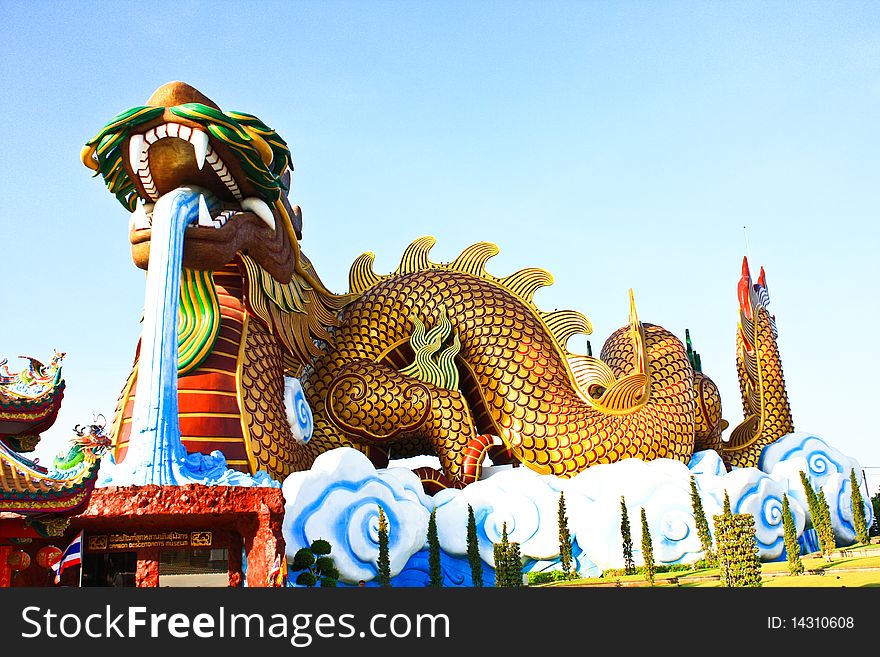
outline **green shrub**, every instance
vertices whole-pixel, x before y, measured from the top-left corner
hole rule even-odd
[[[558,522],[560,553],[560,562],[566,579],[571,579],[575,577],[572,553],[573,547],[566,512],[564,493],[560,492],[558,511]]]
[[[377,563],[379,584],[383,587],[391,587],[390,555],[389,548],[389,528],[387,518],[382,507],[379,505],[379,522],[378,533],[379,551]]]
[[[635,566],[633,558],[633,545],[625,498],[621,496],[620,505],[621,503],[621,526],[622,548],[626,574],[631,574],[635,573]]]
[[[308,569],[315,563],[315,557],[313,552],[308,548],[302,548],[296,552],[294,556],[293,562],[290,567],[292,571],[298,571]]]
[[[479,551],[479,541],[477,531],[475,518],[472,506],[468,504],[467,543],[467,555],[471,571],[473,587],[483,587],[483,577],[482,560]]]
[[[569,579],[566,572],[558,570],[550,570],[548,571],[532,572],[528,573],[528,584],[530,585],[543,584],[558,581],[565,581]]]
[[[692,569],[692,565],[688,564],[655,564],[655,573],[680,572],[688,571]],[[628,574],[645,574],[645,570],[644,566],[636,566],[633,573],[627,573],[625,569],[607,569],[603,571],[601,577],[606,578],[611,578],[624,576]]]
[[[297,551],[289,568],[291,572],[300,572],[295,581],[298,586],[312,587],[318,584],[322,587],[336,587],[339,577],[339,573],[331,556],[329,556],[331,549],[329,542],[321,539],[314,540],[309,548],[302,548]]]
[[[428,529],[427,540],[429,548],[429,567],[430,587],[442,587],[443,583],[441,561],[441,553],[436,521],[436,507],[431,512],[428,525]]]
[[[298,585],[306,587],[312,587],[316,584],[317,580],[314,574],[307,570],[302,572],[297,576],[296,583]]]
[[[761,587],[761,567],[755,535],[755,526],[754,517],[750,514],[735,514],[728,512],[714,517],[717,554],[722,586],[729,587]],[[724,507],[729,510],[729,501]]]
[[[851,485],[851,499],[853,515],[853,525],[856,536],[857,542],[863,544],[868,544],[870,541],[864,508],[864,503],[854,469],[851,469],[850,481]]]
[[[642,540],[641,546],[644,564],[643,568],[646,581],[652,586],[654,585],[656,566],[654,562],[652,542],[646,515],[644,507],[641,507],[641,514]]]
[[[692,474],[690,477],[690,486],[692,509],[694,514],[695,524],[704,555],[704,560],[712,566],[716,563],[715,555],[712,549],[712,541],[709,526],[697,487],[695,478]]]
[[[787,496],[784,493],[782,512],[783,519],[784,537],[788,567],[792,575],[801,575],[804,571],[804,567],[800,557],[800,547],[797,540],[796,529],[794,519],[790,511],[790,507]]]
[[[502,533],[501,542],[493,544],[495,564],[495,587],[517,587],[522,586],[522,563],[520,554],[519,543],[508,541],[506,522],[502,526]]]

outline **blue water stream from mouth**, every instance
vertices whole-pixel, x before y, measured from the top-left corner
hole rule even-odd
[[[121,463],[103,463],[98,485],[180,485],[194,483],[217,485],[263,486],[281,486],[264,472],[258,472],[254,477],[228,468],[223,454],[217,450],[209,454],[188,454],[181,440],[178,412],[178,315],[184,240],[187,228],[198,221],[200,189],[181,187],[164,195],[156,202],[153,212],[150,252],[145,297],[144,314],[134,407],[128,452]]]

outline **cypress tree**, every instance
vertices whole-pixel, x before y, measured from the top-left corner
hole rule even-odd
[[[436,518],[436,508],[432,510],[429,520],[428,527],[429,565],[430,587],[443,587],[441,562],[440,545],[437,531]]]
[[[624,496],[621,496],[621,531],[625,572],[628,575],[635,573],[635,566],[633,558],[633,545],[629,520]]]
[[[738,514],[738,518],[743,518],[744,530],[744,550],[745,552],[742,564],[742,586],[751,587],[762,587],[761,570],[761,564],[759,556],[756,535],[756,527],[753,514]]]
[[[506,522],[503,522],[501,541],[493,545],[494,558],[495,564],[495,587],[507,587],[509,580],[508,574],[510,569],[508,565],[509,551],[508,534],[507,536]]]
[[[641,544],[644,564],[645,579],[653,586],[655,577],[656,567],[653,556],[652,541],[646,516],[645,510],[642,506],[641,511],[642,539]]]
[[[800,547],[797,539],[796,530],[794,519],[790,510],[790,505],[787,497],[784,493],[783,499],[782,514],[784,534],[784,539],[788,565],[791,574],[796,576],[804,573],[804,567],[800,557]]]
[[[560,554],[560,558],[564,579],[568,580],[574,578],[572,553],[573,549],[572,542],[567,520],[564,493],[560,492],[558,511],[558,521]]]
[[[483,587],[483,577],[482,562],[479,551],[479,544],[475,518],[472,506],[468,504],[467,544],[467,555],[471,570],[473,587]]]
[[[868,544],[870,541],[863,504],[864,503],[854,469],[851,469],[850,484],[851,482],[851,496],[853,516],[853,524],[856,535],[857,542],[863,544]]]
[[[813,488],[808,477],[805,472],[801,470],[800,475],[802,485],[806,496],[812,524],[817,534],[820,544],[819,556],[823,556],[830,561],[830,556],[835,547],[835,541],[831,524],[829,509],[822,490],[817,494]]]
[[[712,548],[712,540],[708,523],[697,488],[695,478],[692,474],[690,480],[691,500],[697,532],[700,540],[701,548],[704,554],[704,559],[711,565],[716,562],[715,555]]]
[[[873,508],[874,520],[872,524],[872,535],[880,535],[880,492],[871,497],[871,503]]]
[[[824,553],[824,534],[820,529],[822,522],[817,496],[805,472],[800,470],[800,478],[807,502],[811,523],[819,539],[821,548],[821,553]]]
[[[522,564],[519,543],[509,541],[505,521],[502,527],[502,534],[501,541],[493,545],[495,561],[495,587],[517,587],[522,585]]]
[[[513,587],[518,587],[522,586],[522,563],[519,542],[509,542],[507,562],[508,568],[508,586]]]
[[[715,532],[717,552],[716,556],[721,580],[723,586],[734,586],[733,560],[731,556],[734,552],[731,548],[734,533],[733,526],[733,517],[728,493],[725,489],[722,514],[713,516]]]
[[[836,545],[830,514],[830,510],[824,494],[824,490],[820,489],[817,496],[819,511],[821,519],[821,532],[824,537],[823,546],[823,553],[827,561],[831,561],[831,556]]]
[[[391,577],[389,547],[389,529],[387,519],[381,506],[379,506],[379,536],[378,577],[380,586],[387,587],[391,586]]]

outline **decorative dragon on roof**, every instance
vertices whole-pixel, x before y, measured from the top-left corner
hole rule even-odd
[[[433,488],[465,485],[478,479],[486,456],[494,463],[521,463],[537,471],[570,478],[589,466],[633,457],[689,460],[695,448],[723,449],[721,407],[717,386],[692,363],[693,354],[670,331],[640,321],[630,293],[629,323],[609,336],[599,358],[567,350],[572,335],[592,332],[589,320],[577,311],[541,312],[532,301],[535,291],[553,281],[548,272],[531,267],[500,278],[487,273],[484,265],[499,249],[490,243],[474,244],[449,264],[429,260],[433,237],[419,238],[408,247],[396,272],[383,276],[372,271],[373,254],[363,254],[352,264],[348,294],[329,292],[300,248],[302,212],[289,202],[292,162],[285,141],[253,115],[224,111],[194,88],[177,81],[159,88],[146,103],[115,116],[83,149],[83,159],[131,214],[129,235],[134,263],[154,277],[158,268],[180,271],[179,294],[157,310],[175,319],[176,386],[151,393],[140,392],[148,363],[146,327],[131,375],[123,388],[110,432],[118,462],[137,441],[138,408],[146,395],[166,396],[183,445],[190,453],[221,449],[231,466],[253,473],[263,469],[278,479],[309,466],[320,453],[339,446],[356,447],[381,466],[393,458],[430,454],[438,456],[443,472],[422,470],[423,480]],[[742,430],[731,447],[734,461],[748,458],[761,443]],[[154,263],[154,252],[179,229],[183,254]],[[179,225],[164,219],[168,212],[181,216]]]
[[[19,372],[10,372],[5,358],[0,363],[0,511],[45,518],[72,514],[85,506],[96,481],[101,456],[111,444],[100,422],[84,427],[77,426],[66,456],[57,458],[51,468],[46,468],[23,454],[34,450],[40,439],[40,433],[50,428],[55,422],[63,395],[64,382],[61,376],[61,361],[66,354],[56,351],[48,366],[33,358],[25,358],[29,365]]]
[[[17,372],[10,371],[7,358],[0,359],[0,442],[5,442],[13,451],[22,452],[33,451],[39,442],[41,433],[51,427],[57,418],[65,388],[65,383],[61,376],[61,362],[66,354],[56,351],[47,366],[33,357],[21,357],[28,362],[27,367]]]

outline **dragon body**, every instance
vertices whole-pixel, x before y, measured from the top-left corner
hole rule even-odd
[[[431,263],[427,258],[434,239],[425,237],[409,246],[396,273],[381,278],[371,271],[372,255],[361,256],[351,269],[351,292],[359,296],[342,312],[331,347],[304,369],[302,384],[315,415],[315,433],[307,448],[313,454],[341,445],[364,445],[379,464],[390,457],[438,454],[444,473],[457,486],[478,479],[482,454],[492,453],[493,462],[514,460],[540,472],[569,477],[596,463],[612,463],[627,457],[690,459],[698,421],[713,431],[721,417],[698,418],[694,374],[681,341],[661,327],[640,323],[631,303],[630,322],[607,339],[600,359],[569,353],[564,345],[573,334],[591,331],[588,319],[575,311],[540,312],[531,301],[534,293],[553,279],[541,269],[528,269],[499,280],[486,272],[484,264],[498,249],[492,244],[474,244],[450,264]],[[450,390],[404,375],[399,371],[412,357],[410,338],[418,325],[436,326],[446,312],[459,346],[454,361],[461,374],[458,389]]]
[[[231,466],[252,472],[266,469],[275,479],[309,467],[320,453],[343,445],[360,449],[381,466],[391,459],[426,454],[438,456],[443,472],[422,469],[423,480],[432,487],[463,486],[479,478],[483,462],[523,464],[537,471],[568,478],[593,465],[627,458],[688,460],[696,448],[722,448],[721,406],[717,386],[693,364],[686,346],[667,329],[640,321],[631,294],[629,322],[608,338],[599,358],[568,351],[569,337],[592,331],[587,317],[576,311],[541,312],[531,300],[536,291],[553,280],[543,269],[526,269],[500,279],[488,274],[484,265],[498,250],[489,243],[473,244],[451,263],[434,263],[428,257],[434,238],[421,238],[408,247],[396,272],[383,276],[372,271],[373,254],[363,254],[352,266],[348,294],[329,292],[300,248],[303,215],[288,200],[292,168],[286,144],[274,131],[250,114],[223,111],[194,88],[177,81],[159,88],[144,105],[119,114],[84,148],[83,159],[131,213],[130,238],[135,265],[148,270],[152,240],[152,211],[164,197],[182,188],[199,195],[198,220],[185,227],[178,329],[178,408],[181,440],[189,452],[223,451]],[[132,441],[131,418],[137,400],[139,351],[130,377],[121,394],[110,434],[117,460],[123,460]],[[297,432],[288,392],[297,376],[313,413],[313,431]],[[749,455],[760,441],[739,441],[732,450]]]

